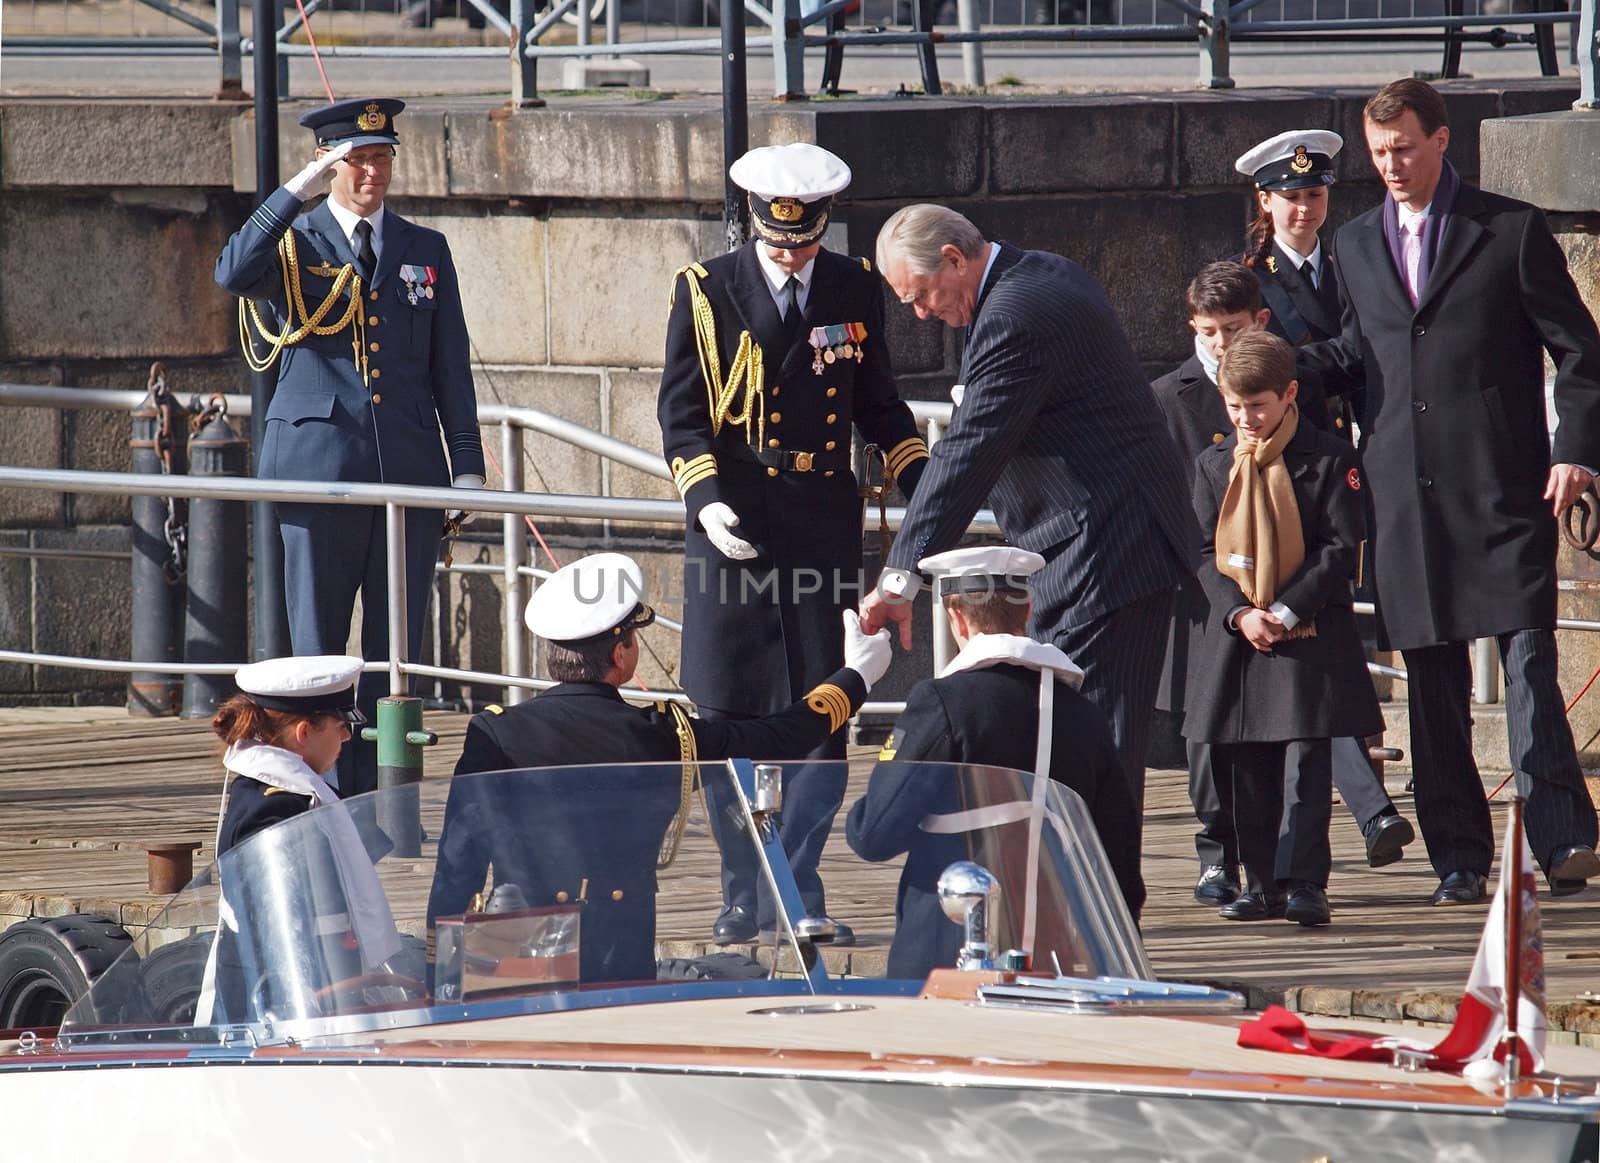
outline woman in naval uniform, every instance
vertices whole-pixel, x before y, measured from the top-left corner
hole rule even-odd
[[[219,858],[274,824],[340,799],[327,780],[353,730],[366,721],[356,704],[356,683],[363,665],[361,658],[342,656],[272,658],[240,668],[235,680],[241,692],[223,703],[211,725],[225,746],[223,761],[227,776],[215,843]],[[377,971],[400,951],[400,942],[386,898],[372,867],[375,856],[349,813],[335,810],[319,816],[321,843],[286,854],[284,875],[318,878],[303,895],[278,884],[273,899],[313,899],[332,907],[309,919],[325,955],[321,987]],[[262,977],[272,969],[272,957],[257,957],[252,905],[262,885],[238,882],[242,870],[268,868],[270,849],[260,849],[254,857],[230,864],[222,874],[221,920],[208,964],[196,1024],[248,1019],[254,1006],[282,1011],[285,1005],[307,1006],[308,1000],[273,996],[272,982]]]

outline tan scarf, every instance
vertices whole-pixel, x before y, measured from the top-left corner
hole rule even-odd
[[[1247,600],[1257,609],[1269,609],[1282,585],[1300,568],[1304,559],[1304,543],[1297,501],[1282,454],[1298,430],[1298,407],[1291,404],[1277,430],[1263,442],[1239,435],[1227,487],[1220,509],[1215,536],[1216,569],[1236,581]],[[1316,633],[1309,619],[1290,630],[1288,637],[1312,637]]]

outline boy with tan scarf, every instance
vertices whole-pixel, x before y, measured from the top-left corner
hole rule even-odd
[[[1238,845],[1247,883],[1242,896],[1218,910],[1221,917],[1236,920],[1288,919],[1306,926],[1329,923],[1327,827],[1331,810],[1331,739],[1377,733],[1383,724],[1351,610],[1351,580],[1365,533],[1364,482],[1356,453],[1346,443],[1302,423],[1296,408],[1295,353],[1285,341],[1262,331],[1237,336],[1221,360],[1217,385],[1236,433],[1197,457],[1193,504],[1205,538],[1199,575],[1211,606],[1204,638],[1191,662],[1184,736],[1210,744],[1218,782],[1231,781]],[[1314,879],[1292,878],[1275,861],[1280,821],[1302,834],[1320,834]],[[1298,802],[1284,806],[1285,760],[1296,740]]]

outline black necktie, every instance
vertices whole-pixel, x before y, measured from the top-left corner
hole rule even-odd
[[[358,242],[357,257],[364,279],[370,283],[375,273],[376,257],[372,242],[372,227],[369,221],[362,220],[355,226],[355,235]]]
[[[784,322],[792,324],[798,303],[797,298],[800,284],[797,278],[790,276],[782,288],[780,294],[780,314]]]

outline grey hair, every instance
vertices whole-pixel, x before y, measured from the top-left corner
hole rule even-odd
[[[941,205],[922,203],[904,207],[893,214],[879,231],[876,244],[876,260],[880,272],[888,271],[892,261],[902,264],[908,273],[930,275],[937,273],[942,261],[942,247],[952,245],[970,259],[981,253],[986,243],[984,236],[972,222],[960,213]]]

